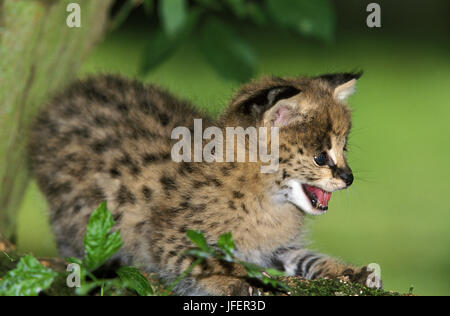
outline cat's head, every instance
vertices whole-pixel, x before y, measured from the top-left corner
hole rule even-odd
[[[226,125],[247,127],[252,126],[279,127],[279,166],[275,179],[275,185],[280,199],[289,201],[307,213],[317,215],[324,213],[328,208],[328,202],[333,191],[344,189],[353,183],[353,174],[346,160],[347,141],[351,126],[351,112],[345,102],[355,89],[356,81],[362,73],[339,73],[312,77],[282,78],[264,78],[253,82],[243,87],[233,99],[229,108],[222,118]]]

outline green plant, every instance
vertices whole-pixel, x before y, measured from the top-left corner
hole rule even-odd
[[[100,279],[95,276],[94,272],[108,261],[114,254],[118,252],[123,245],[119,231],[111,232],[111,230],[115,224],[111,214],[108,210],[105,201],[92,213],[89,221],[84,239],[84,245],[85,255],[84,260],[73,258],[66,258],[67,262],[78,265],[80,269],[80,287],[74,292],[78,295],[86,295],[96,289],[100,289],[100,295],[121,295],[127,288],[136,291],[139,295],[144,296],[153,295],[154,291],[146,278],[142,275],[138,269],[130,267],[121,267],[116,272],[118,277],[110,279]],[[49,288],[59,274],[52,270],[43,266],[37,259],[30,255],[25,255],[20,261],[14,270],[8,272],[4,278],[0,281],[0,296],[34,296]]]
[[[40,292],[49,288],[53,281],[54,281],[58,274],[50,269],[43,266],[37,259],[30,255],[25,255],[19,262],[16,268],[6,274],[0,282],[0,296],[37,296]]]
[[[115,224],[112,215],[108,210],[105,201],[92,214],[88,223],[84,241],[85,259],[81,260],[74,258],[67,258],[66,261],[78,264],[81,268],[81,287],[76,290],[77,295],[85,295],[97,288],[101,288],[101,295],[121,294],[124,289],[128,288],[134,290],[140,295],[145,296],[153,294],[153,290],[145,277],[137,269],[129,267],[122,267],[116,271],[118,278],[108,279],[99,279],[93,274],[97,269],[102,266],[115,254],[119,251],[123,244],[119,231],[111,232],[111,230]]]
[[[144,51],[140,68],[141,74],[145,75],[171,56],[184,41],[194,41],[200,53],[219,75],[226,79],[239,82],[247,81],[254,75],[258,62],[257,53],[250,43],[242,36],[236,26],[245,23],[250,24],[258,28],[268,27],[282,31],[290,31],[303,36],[309,36],[327,43],[333,41],[335,26],[335,12],[330,0],[268,0],[260,1],[238,0],[127,0],[113,21],[113,28],[117,27],[126,20],[133,8],[143,6],[148,17],[153,21],[158,21],[156,28],[148,37],[147,45]]]

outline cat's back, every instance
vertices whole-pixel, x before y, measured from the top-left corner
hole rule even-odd
[[[51,100],[38,116],[31,130],[28,148],[31,167],[39,185],[50,204],[52,222],[64,223],[62,216],[84,215],[84,223],[93,209],[100,203],[105,200],[118,207],[132,197],[139,198],[142,192],[133,192],[134,185],[143,181],[148,181],[153,168],[161,167],[160,163],[170,163],[171,133],[175,126],[192,126],[194,118],[205,118],[204,114],[199,113],[188,102],[178,99],[162,89],[151,85],[144,85],[140,82],[115,76],[106,75],[86,79],[75,83]],[[65,229],[73,224],[73,220],[68,220]]]
[[[205,116],[199,113],[187,102],[176,98],[164,90],[152,85],[144,85],[137,81],[109,75],[89,78],[75,83],[59,94],[45,107],[38,116],[32,129],[29,142],[29,151],[31,163],[34,170],[39,170],[44,166],[52,168],[54,172],[62,172],[60,163],[73,161],[79,159],[80,164],[86,159],[92,161],[101,160],[96,168],[101,169],[106,162],[119,153],[134,152],[140,147],[152,152],[164,153],[169,149],[171,132],[175,126],[191,126],[194,118]]]

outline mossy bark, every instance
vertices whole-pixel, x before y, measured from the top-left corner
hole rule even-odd
[[[26,163],[26,155],[25,148],[28,130],[33,118],[38,110],[46,101],[50,95],[74,79],[83,58],[104,33],[112,0],[93,1],[89,0],[77,0],[81,8],[81,28],[69,28],[66,23],[67,16],[66,7],[72,1],[60,0],[0,0],[0,230],[6,238],[13,239],[16,226],[17,211],[28,183],[29,175]]]

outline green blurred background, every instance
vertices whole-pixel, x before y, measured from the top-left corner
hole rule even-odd
[[[312,248],[338,257],[355,264],[376,263],[380,264],[385,289],[407,292],[413,285],[415,295],[450,295],[450,203],[444,199],[450,192],[450,169],[448,161],[450,157],[450,60],[449,25],[450,7],[448,1],[378,1],[382,9],[382,28],[370,29],[365,25],[367,0],[334,1],[337,20],[334,40],[327,42],[272,28],[268,25],[256,26],[242,20],[236,22],[240,37],[250,43],[258,57],[256,76],[264,74],[287,75],[314,75],[331,72],[363,69],[365,73],[358,83],[357,92],[349,102],[354,111],[349,160],[357,179],[349,190],[334,194],[329,211],[326,215],[313,219],[310,225]],[[198,52],[196,40],[184,41],[176,52],[147,75],[140,75],[142,55],[154,26],[137,8],[121,27],[107,35],[105,39],[86,60],[80,72],[79,77],[102,72],[120,73],[166,87],[179,96],[186,98],[215,115],[221,112],[239,84],[220,77]],[[20,214],[18,240],[18,249],[42,256],[56,255],[56,249],[47,220],[46,203],[33,182],[28,189]]]

